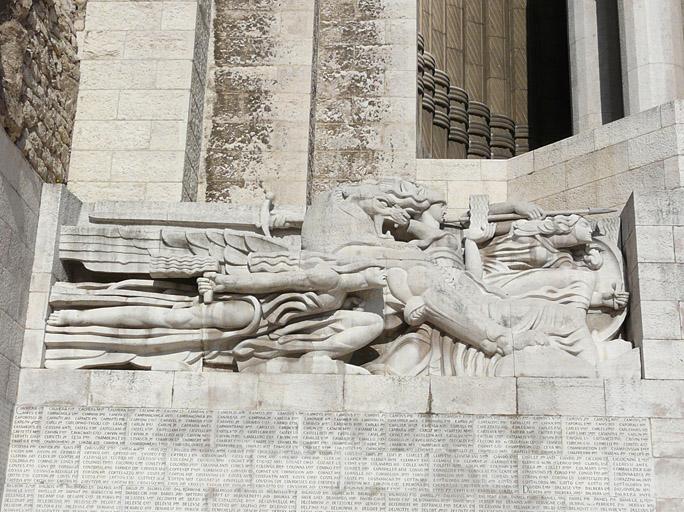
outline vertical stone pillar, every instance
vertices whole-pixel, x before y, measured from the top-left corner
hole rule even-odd
[[[602,122],[600,77],[596,0],[568,0],[568,28],[571,80],[573,124],[573,133],[579,133],[600,126]]]
[[[511,63],[512,91],[511,117],[515,122],[515,154],[519,155],[529,151],[528,98],[527,63],[527,0],[514,0],[510,5]]]
[[[634,114],[675,99],[684,97],[684,37],[682,29],[682,5],[680,0],[619,0],[621,24],[620,32],[623,67],[623,83],[626,115]]]
[[[209,19],[208,2],[189,1],[141,2],[132,1],[118,2],[90,0],[87,7],[84,31],[79,34],[79,55],[81,59],[81,76],[69,171],[69,189],[82,200],[137,200],[180,201],[184,196],[187,200],[196,186],[191,184],[184,193],[184,171],[186,159],[186,134],[190,117],[190,103],[198,12]],[[198,11],[198,3],[207,4]]]

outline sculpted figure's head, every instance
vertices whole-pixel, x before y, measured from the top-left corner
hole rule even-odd
[[[400,226],[408,222],[410,218],[415,218],[429,211],[439,222],[446,204],[445,199],[439,194],[420,185],[401,178],[392,177],[374,181],[362,182],[341,187],[339,192],[341,199],[357,201],[359,205],[374,221],[378,234],[382,234],[382,225],[385,221]]]
[[[515,237],[536,236],[542,236],[547,238],[551,244],[558,248],[568,248],[591,244],[594,230],[590,222],[578,215],[557,215],[559,216],[549,217],[543,220],[525,220],[513,222],[513,232]]]

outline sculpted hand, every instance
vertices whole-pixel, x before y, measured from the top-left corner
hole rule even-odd
[[[514,205],[515,214],[516,213],[529,219],[539,219],[544,218],[545,214],[542,208],[537,205],[533,203],[527,202],[516,202]]]
[[[197,278],[197,285],[199,294],[205,299],[205,302],[210,302],[213,295],[214,290],[216,287],[216,273],[206,273],[204,277]]]
[[[410,221],[410,216],[408,212],[401,208],[393,208],[390,213],[390,220],[394,223],[395,227],[407,227]]]
[[[471,227],[464,231],[464,236],[468,239],[473,241],[479,244],[492,239],[495,233],[496,225],[493,223],[488,223],[483,229],[479,228]]]
[[[602,297],[603,299],[602,303],[606,307],[613,309],[617,311],[621,310],[625,308],[628,302],[629,298],[629,292],[623,291],[618,291],[614,282],[612,291],[604,293]]]

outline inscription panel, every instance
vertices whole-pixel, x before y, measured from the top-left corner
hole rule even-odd
[[[526,512],[532,510],[572,512],[645,512],[654,510],[653,487],[653,462],[650,456],[650,435],[648,419],[505,416],[477,416],[398,414],[243,412],[161,409],[20,407],[15,414],[3,511],[146,511],[151,510],[224,512],[252,510],[286,512],[428,512]]]

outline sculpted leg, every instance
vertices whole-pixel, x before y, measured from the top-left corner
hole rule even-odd
[[[394,268],[389,271],[387,279],[390,290],[396,298],[405,303],[404,312],[405,321],[410,325],[419,325],[425,322],[430,324],[447,334],[488,354],[507,351],[512,348],[512,331],[506,328],[487,316],[487,309],[469,305],[475,302],[470,298],[465,298],[457,288],[439,284],[437,276],[428,269],[418,267],[409,271]]]
[[[189,329],[202,328],[202,317],[197,310],[197,306],[189,308],[173,309],[145,306],[122,306],[118,307],[108,307],[81,311],[77,310],[62,310],[51,314],[47,321],[48,325],[59,326],[98,326],[116,328],[138,328],[143,329],[154,328]]]

